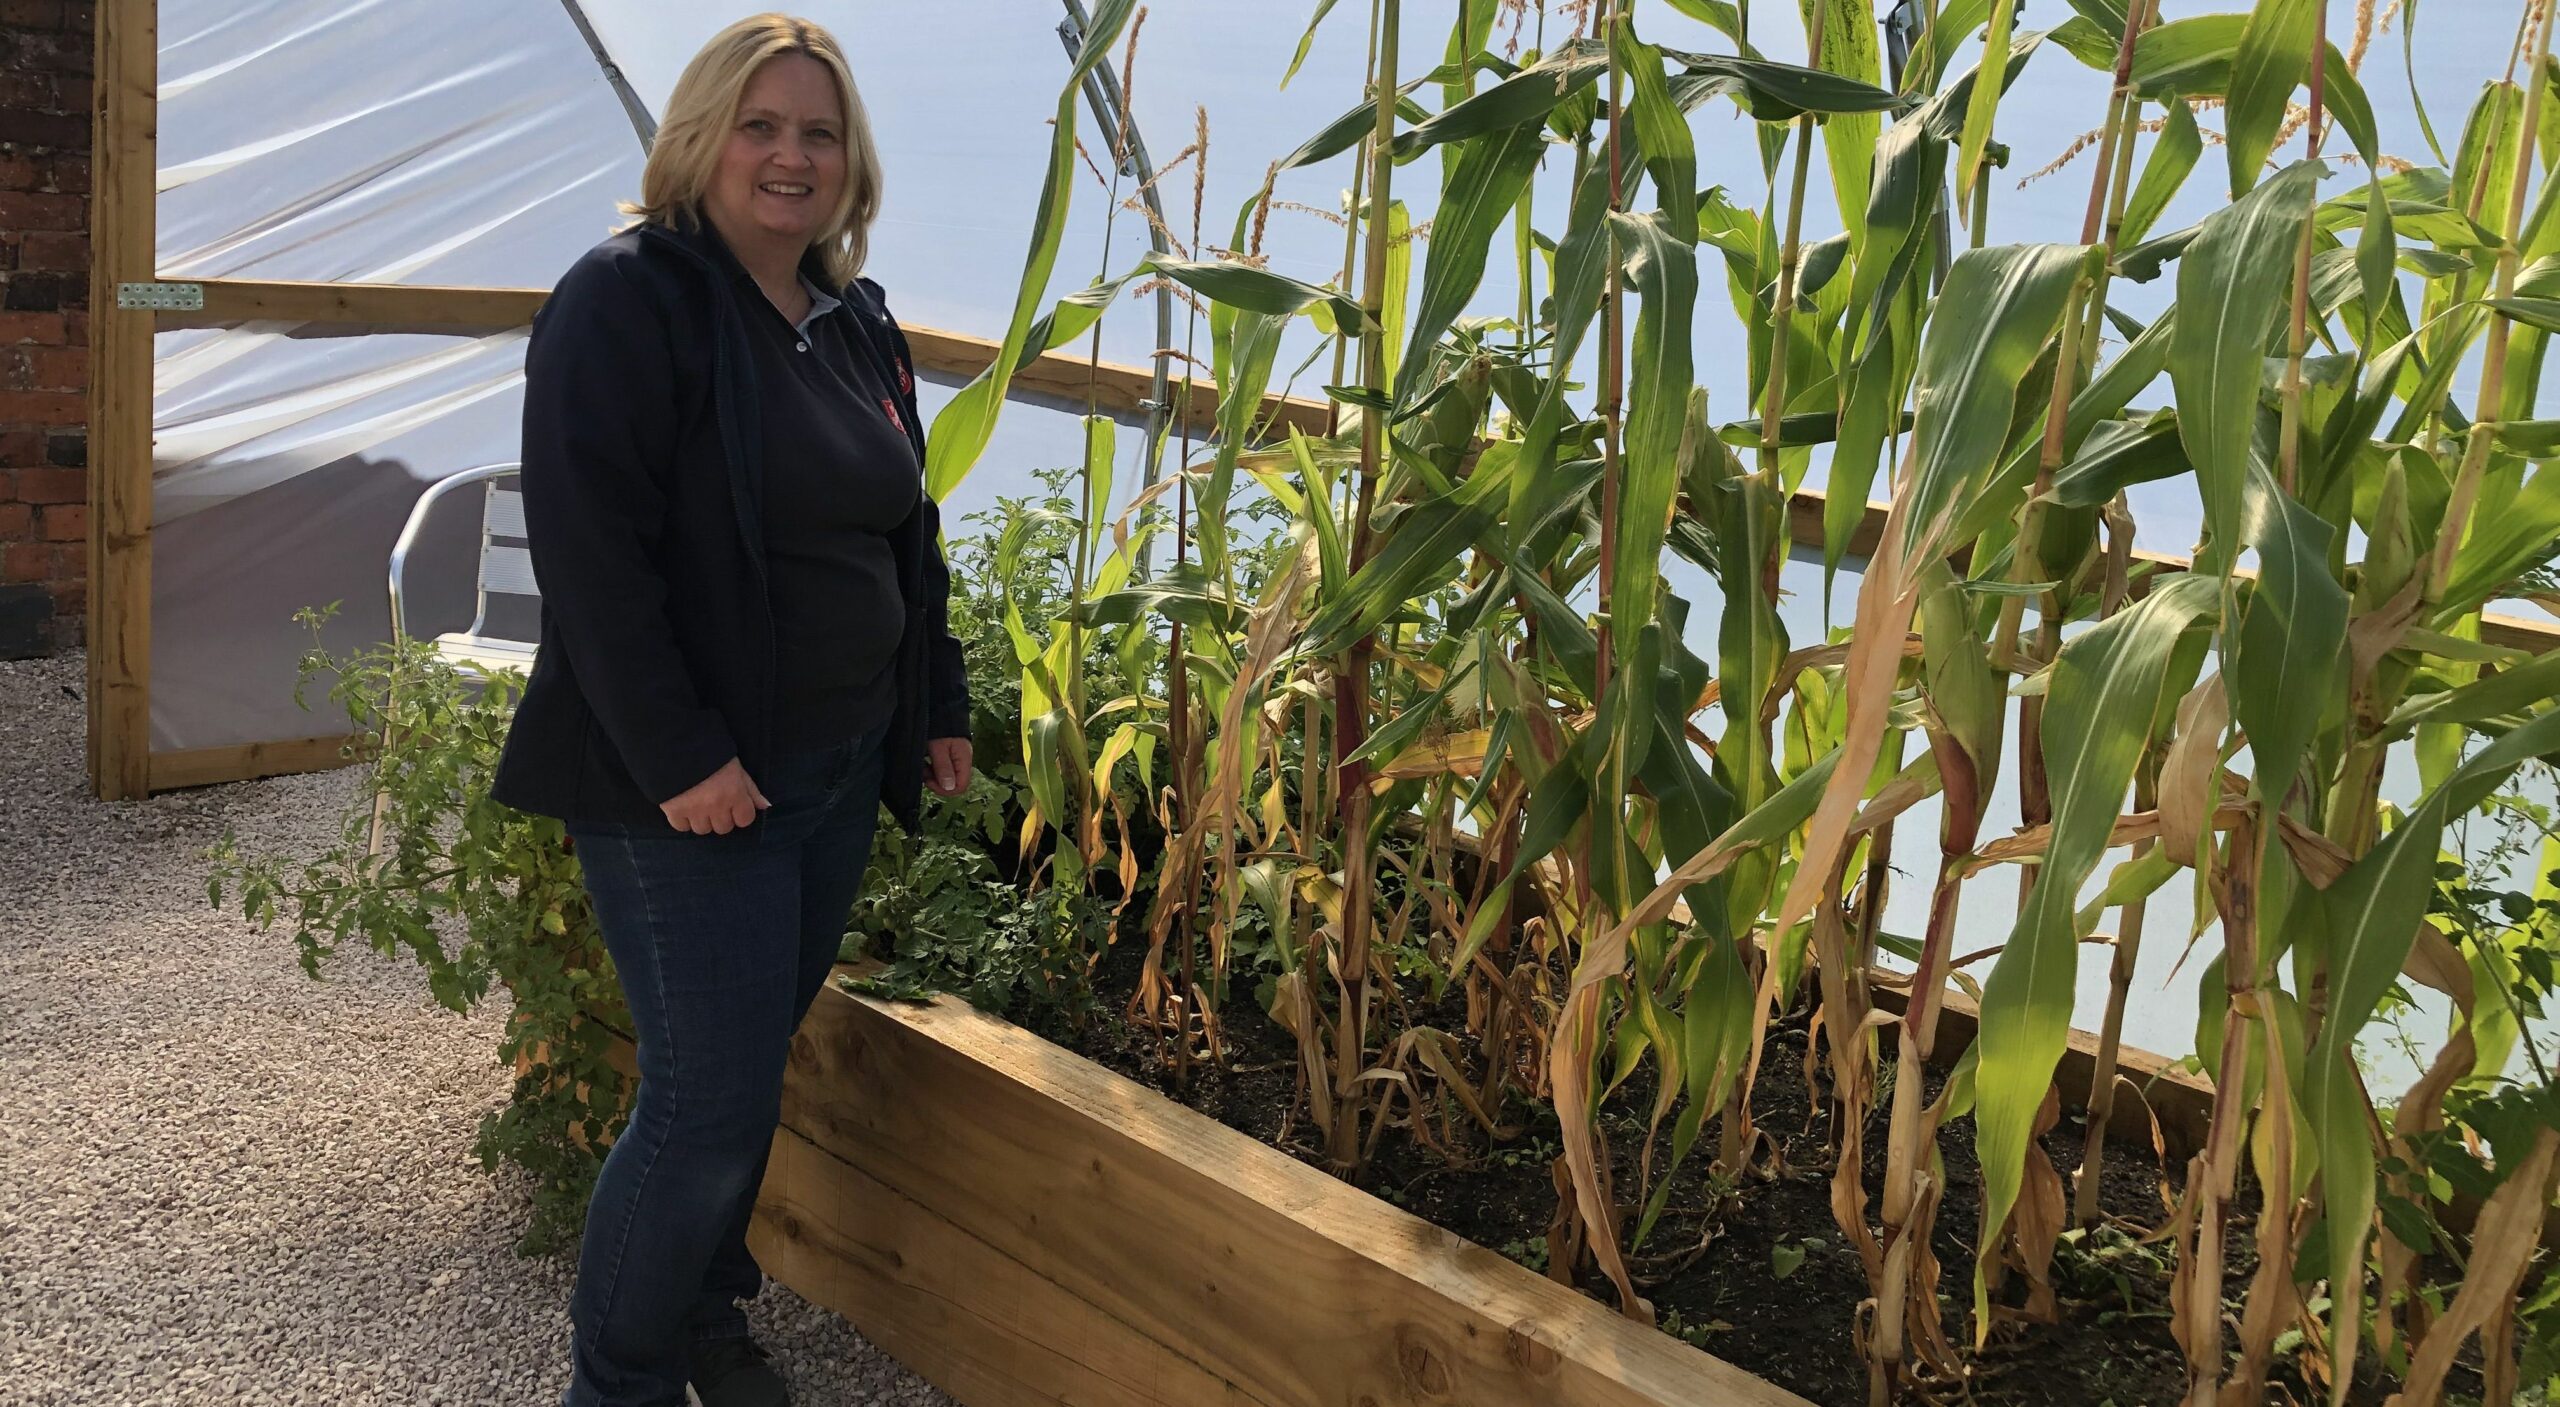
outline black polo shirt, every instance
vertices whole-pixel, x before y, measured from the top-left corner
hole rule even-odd
[[[889,536],[912,513],[921,492],[921,467],[899,417],[897,392],[846,339],[836,300],[802,280],[813,306],[803,323],[794,327],[741,269],[761,412],[764,466],[762,512],[777,649],[776,747],[787,750],[825,747],[885,724],[895,707],[894,668],[906,616]]]

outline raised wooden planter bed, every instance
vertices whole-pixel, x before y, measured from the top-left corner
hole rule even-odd
[[[865,1336],[970,1407],[1670,1407],[1803,1407],[1803,1400],[1407,1213],[953,997],[920,1006],[859,998],[830,986],[795,1039],[781,1125],[750,1242],[770,1275],[851,1320]]]

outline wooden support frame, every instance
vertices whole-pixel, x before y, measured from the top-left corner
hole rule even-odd
[[[104,799],[135,799],[156,790],[307,770],[342,760],[337,739],[305,739],[155,754],[150,749],[150,709],[153,336],[157,331],[273,321],[393,330],[502,330],[529,325],[548,293],[542,289],[215,279],[191,281],[204,292],[200,311],[119,309],[118,284],[151,280],[155,272],[157,0],[99,0],[94,113],[89,422],[88,763],[93,789]],[[1152,371],[1052,352],[1021,365],[1010,384],[1011,396],[1064,409],[1133,417],[1151,410]],[[973,379],[994,363],[1000,344],[964,333],[916,326],[907,330],[919,371],[946,379]],[[2538,652],[2560,647],[2560,625],[2494,614],[2484,617],[2482,637],[2489,645]],[[1320,434],[1334,413],[1327,401],[1273,394],[1260,407],[1263,424]],[[1826,498],[1817,491],[1797,490],[1789,505],[1790,538],[1798,549],[1820,550]],[[1175,382],[1176,422],[1206,432],[1215,419],[1215,390]],[[1880,536],[1887,507],[1869,502],[1851,539],[1852,555],[1866,556]],[[2185,558],[2138,552],[2135,559],[2165,572],[2189,569]]]
[[[750,1246],[775,1278],[851,1320],[869,1339],[970,1407],[1333,1407],[1353,1403],[1516,1404],[1529,1407],[1807,1407],[1795,1396],[951,996],[918,1005],[860,998],[829,984],[795,1037],[771,1166],[750,1229]]]
[[[104,799],[136,799],[149,791],[149,715],[153,322],[150,313],[118,309],[118,282],[149,279],[155,260],[157,44],[157,0],[99,0],[95,10],[97,54],[93,90],[89,430],[90,516],[87,607],[88,763],[94,788]]]

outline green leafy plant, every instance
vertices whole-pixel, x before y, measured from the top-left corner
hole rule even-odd
[[[516,1071],[511,1101],[482,1118],[474,1149],[486,1169],[512,1163],[531,1177],[534,1203],[519,1249],[534,1255],[575,1243],[601,1156],[627,1117],[630,1089],[608,1054],[627,1018],[562,825],[493,803],[486,793],[522,681],[511,672],[474,680],[416,641],[335,656],[318,645],[318,629],[332,611],[310,609],[298,615],[315,637],[301,664],[304,687],[326,680],[328,695],[376,745],[368,750],[365,788],[344,814],[336,839],[317,855],[293,858],[248,853],[231,834],[213,848],[207,898],[218,908],[229,899],[256,929],[287,928],[312,976],[350,942],[416,961],[436,1001],[457,1013],[470,1013],[502,987],[512,1013],[495,1056]]]

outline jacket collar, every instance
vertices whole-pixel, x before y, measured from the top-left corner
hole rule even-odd
[[[707,218],[696,213],[687,229],[672,222],[647,222],[640,227],[643,233],[661,239],[712,272],[733,282],[753,283],[753,277]],[[851,286],[840,288],[831,282],[819,253],[814,246],[802,257],[798,272],[816,292],[831,302],[859,303],[864,301]]]

